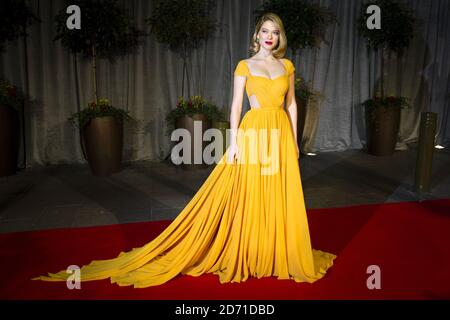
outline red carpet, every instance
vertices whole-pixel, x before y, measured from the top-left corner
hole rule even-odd
[[[51,271],[56,272],[72,264],[82,265],[94,260],[116,257],[119,252],[143,245],[164,229],[171,221],[142,223],[84,228],[0,234],[0,299],[224,299],[436,299],[450,299],[450,199],[441,200],[374,205],[366,205],[338,208],[308,210],[313,247],[338,254],[335,264],[325,278],[313,284],[301,283],[273,278],[251,279],[245,282],[221,285],[215,275],[204,275],[200,277],[180,276],[162,286],[138,289],[110,284],[108,280],[81,283],[81,290],[68,290],[64,282],[53,282],[31,281],[32,277]],[[378,265],[381,271],[381,289],[368,290],[366,283],[368,276],[367,267],[371,265]]]

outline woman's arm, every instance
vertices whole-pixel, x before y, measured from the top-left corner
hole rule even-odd
[[[230,115],[230,127],[231,131],[230,138],[231,138],[230,145],[237,144],[237,130],[239,126],[240,119],[242,108],[244,93],[246,80],[246,76],[241,76],[235,75],[234,77],[233,96]]]
[[[242,108],[243,99],[245,87],[246,79],[245,75],[236,75],[235,73],[234,80],[233,96],[230,117],[230,126],[231,132],[230,136],[231,140],[230,142],[230,146],[228,150],[227,161],[229,163],[234,163],[235,160],[238,161],[239,154],[237,142],[238,130]]]

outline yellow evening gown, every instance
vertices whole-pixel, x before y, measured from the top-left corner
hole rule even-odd
[[[131,285],[137,288],[160,285],[181,274],[195,276],[210,273],[217,274],[221,283],[245,281],[249,277],[263,277],[274,276],[280,279],[291,279],[297,282],[313,282],[323,277],[336,258],[334,254],[312,249],[294,136],[288,115],[283,106],[289,83],[289,76],[295,70],[291,60],[282,59],[286,73],[274,79],[251,74],[246,62],[242,59],[236,67],[235,74],[247,77],[246,90],[248,97],[256,96],[260,108],[251,108],[242,118],[239,127],[244,132],[258,132],[250,143],[249,135],[238,135],[239,161],[235,163],[226,163],[227,151],[188,204],[162,233],[144,246],[120,253],[117,257],[107,260],[95,260],[81,268],[81,282],[109,278],[120,286]],[[33,278],[48,281],[65,281],[69,275],[63,270],[59,272]],[[254,160],[253,154],[269,153],[275,148],[271,161]]]

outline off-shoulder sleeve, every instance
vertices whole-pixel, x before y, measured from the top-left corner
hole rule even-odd
[[[288,59],[284,59],[285,61],[286,68],[287,70],[287,74],[290,75],[295,72],[295,68],[292,62]]]
[[[244,76],[247,77],[248,75],[248,68],[246,64],[243,60],[241,60],[236,67],[235,72],[234,70],[234,75],[240,76]]]

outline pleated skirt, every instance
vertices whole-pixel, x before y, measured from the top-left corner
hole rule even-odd
[[[322,278],[333,264],[334,254],[311,248],[310,237],[295,140],[287,112],[282,108],[260,108],[247,111],[239,124],[238,145],[238,160],[233,163],[226,162],[228,149],[206,180],[190,201],[166,229],[155,238],[141,247],[124,252],[109,260],[95,260],[81,268],[81,282],[109,278],[111,282],[123,286],[131,285],[138,288],[160,285],[179,275],[199,276],[206,273],[215,273],[221,283],[246,281],[249,277],[259,278],[273,276],[278,278],[311,283]],[[48,281],[65,281],[69,275],[63,270],[33,279]]]

